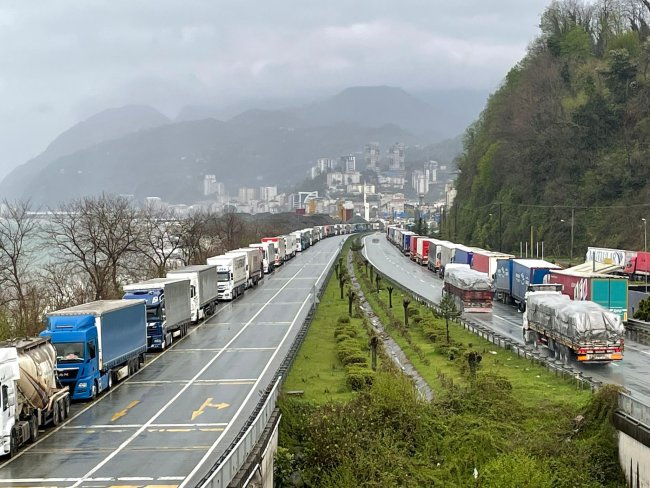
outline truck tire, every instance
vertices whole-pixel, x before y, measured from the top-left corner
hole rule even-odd
[[[18,449],[18,445],[17,436],[15,430],[16,429],[12,429],[10,437],[10,449],[8,455],[9,458],[14,458],[17,453]]]
[[[97,398],[98,391],[97,382],[93,380],[93,384],[91,388],[91,393],[90,400],[93,401]]]
[[[67,419],[70,415],[70,398],[71,397],[67,396],[63,399],[62,403],[63,405],[63,420]]]
[[[114,380],[114,375],[112,371],[109,371],[108,377],[108,381],[107,390],[108,390],[112,389]]]
[[[39,433],[38,419],[36,415],[32,415],[32,416],[29,421],[29,441],[30,443],[34,443],[38,439]]]
[[[61,420],[60,415],[60,410],[59,405],[60,404],[56,403],[53,406],[53,410],[52,423],[55,427],[59,425]]]

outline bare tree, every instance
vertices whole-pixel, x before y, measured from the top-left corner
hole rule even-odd
[[[61,206],[59,211],[54,212],[47,227],[47,233],[50,240],[58,249],[62,256],[62,261],[72,266],[72,270],[86,274],[93,288],[95,299],[117,298],[120,293],[119,276],[128,254],[136,250],[137,227],[136,212],[125,198],[103,195],[99,197],[86,197]]]
[[[38,294],[34,289],[35,285],[30,267],[33,263],[39,231],[38,221],[31,212],[31,204],[27,201],[10,202],[4,199],[3,204],[3,214],[0,220],[0,281],[3,289],[2,298],[13,326],[15,335],[23,335],[32,332],[32,325],[36,321],[40,310],[31,308]]]
[[[239,247],[243,244],[242,239],[244,238],[246,231],[246,223],[240,214],[229,211],[223,214],[218,220],[217,231],[226,249],[224,250],[231,250]]]
[[[136,242],[136,248],[141,253],[145,260],[153,269],[157,277],[164,277],[170,263],[179,255],[182,244],[181,234],[182,224],[173,211],[148,207],[140,212],[138,220],[139,237]]]
[[[85,275],[78,272],[74,265],[64,262],[53,262],[45,265],[39,273],[39,280],[41,283],[42,293],[46,298],[46,310],[56,310],[85,303],[93,300],[95,296],[94,290],[90,283],[84,279]]]
[[[181,238],[180,243],[184,265],[197,264],[205,264],[207,257],[221,253],[223,245],[217,235],[215,217],[211,214],[203,212],[196,212],[191,215],[180,222],[180,234]]]

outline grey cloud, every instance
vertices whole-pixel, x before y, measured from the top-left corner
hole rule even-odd
[[[392,0],[304,0],[296,3],[283,0],[145,0],[139,1],[97,0],[59,0],[55,2],[32,2],[9,0],[0,5],[0,100],[6,115],[0,121],[0,143],[5,149],[0,165],[0,175],[41,150],[57,134],[83,117],[114,104],[149,103],[169,113],[189,103],[232,104],[244,98],[302,97],[332,92],[354,84],[392,84],[409,89],[465,87],[491,90],[512,65],[521,58],[536,33],[540,15],[547,2],[539,0],[460,1]],[[35,110],[35,99],[40,107],[54,106],[56,110]]]

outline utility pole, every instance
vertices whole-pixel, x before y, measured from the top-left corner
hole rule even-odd
[[[502,204],[503,203],[499,202],[499,211],[498,215],[499,221],[499,252],[503,252],[502,249],[502,209],[501,211]]]
[[[647,223],[646,218],[642,218],[642,219],[644,226],[644,253],[647,253]],[[647,295],[648,289],[648,274],[649,270],[646,269],[645,278],[645,292]],[[647,266],[647,255],[646,257],[646,268]]]
[[[572,266],[573,257],[574,241],[574,226],[575,214],[575,210],[572,206],[571,213],[571,238],[570,259],[570,266]]]

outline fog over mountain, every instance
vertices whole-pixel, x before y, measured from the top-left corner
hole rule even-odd
[[[238,185],[281,185],[302,180],[311,164],[319,157],[336,157],[361,150],[370,141],[378,141],[384,150],[397,141],[425,146],[445,138],[445,120],[428,104],[398,88],[386,87],[355,87],[343,91],[335,96],[296,108],[281,110],[250,109],[228,120],[216,120],[208,108],[194,107],[180,112],[184,116],[172,121],[153,108],[140,106],[129,106],[103,111],[72,127],[52,142],[42,154],[17,168],[0,183],[0,193],[7,198],[28,198],[39,204],[54,205],[71,198],[104,192],[133,195],[139,199],[149,196],[158,196],[170,201],[190,203],[201,199],[203,176],[211,173],[232,188]],[[474,111],[477,115],[482,105],[477,104]]]

